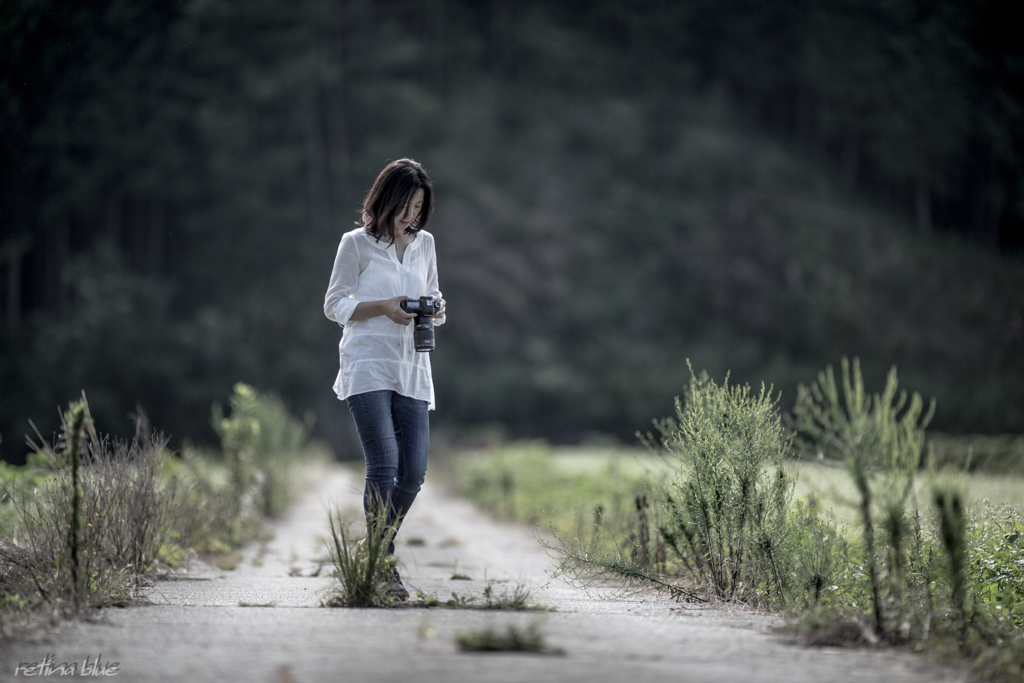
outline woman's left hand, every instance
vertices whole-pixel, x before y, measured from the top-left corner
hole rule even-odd
[[[441,305],[439,311],[435,315],[435,317],[441,317],[445,315],[446,307],[446,302],[443,298],[439,300]]]

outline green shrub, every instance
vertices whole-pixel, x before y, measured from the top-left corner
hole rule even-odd
[[[831,576],[834,532],[818,519],[812,506],[794,507],[792,499],[794,480],[782,464],[791,444],[788,434],[782,426],[776,399],[764,385],[757,394],[747,386],[718,385],[703,372],[698,376],[692,372],[684,400],[676,400],[676,416],[655,422],[661,434],[659,440],[648,434],[647,444],[663,448],[676,458],[677,474],[665,497],[666,521],[659,529],[667,547],[675,554],[685,575],[697,585],[708,585],[717,598],[762,606],[785,605],[789,596],[810,594],[815,602]]]
[[[966,544],[966,513],[965,504],[966,492],[963,486],[953,480],[937,481],[933,487],[933,499],[937,513],[940,545],[945,552],[947,574],[951,591],[951,602],[956,620],[961,630],[961,639],[965,636],[967,627],[965,566]]]
[[[310,425],[298,422],[289,413],[279,398],[273,395],[261,394],[247,384],[237,383],[229,401],[230,413],[226,418],[220,405],[214,404],[212,426],[221,438],[223,451],[230,470],[234,508],[231,515],[234,527],[232,537],[235,543],[247,535],[246,531],[263,518],[279,515],[286,507],[292,484],[291,479],[295,463],[305,452]]]
[[[923,400],[916,394],[908,401],[906,392],[897,395],[896,368],[891,371],[882,394],[867,396],[856,360],[852,367],[844,358],[842,398],[829,367],[810,388],[801,387],[794,414],[807,448],[845,460],[860,497],[857,504],[863,528],[862,544],[837,580],[845,608],[832,612],[835,623],[857,622],[864,610],[873,616],[875,636],[894,642],[935,642],[939,651],[954,652],[972,661],[980,676],[1021,680],[1020,660],[1024,652],[1024,608],[1019,607],[1024,591],[1024,530],[1018,507],[982,504],[970,511],[965,478],[946,472],[932,479],[928,501],[931,513],[921,514],[912,484],[925,443],[925,430],[935,405],[925,412]],[[808,614],[820,626],[831,628],[820,611]],[[864,578],[869,578],[870,605],[862,587]]]
[[[1019,506],[984,504],[969,513],[965,533],[967,543],[964,567],[968,584],[974,587],[974,597],[983,605],[987,606],[998,621],[1004,622],[1004,626],[1024,633],[1024,519]]]
[[[839,578],[844,567],[848,566],[850,547],[844,536],[843,532],[815,498],[811,497],[807,500],[798,501],[790,508],[788,532],[784,540],[785,552],[778,554],[792,583],[791,595],[795,598],[790,606],[796,611],[824,604],[839,604],[847,597],[840,591]]]

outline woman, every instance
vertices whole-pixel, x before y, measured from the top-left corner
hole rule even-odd
[[[345,328],[340,344],[340,370],[333,388],[340,400],[347,400],[362,445],[366,466],[363,507],[369,519],[376,500],[386,504],[388,525],[395,526],[407,514],[423,482],[426,470],[429,438],[428,411],[435,406],[429,354],[415,352],[411,322],[416,316],[401,309],[401,301],[429,295],[440,300],[433,235],[423,230],[433,210],[432,184],[422,165],[408,158],[392,162],[380,173],[364,201],[360,227],[343,235],[324,302],[325,315]],[[389,577],[388,594],[403,600],[409,596],[396,569]],[[434,321],[435,326],[444,322],[444,299]]]

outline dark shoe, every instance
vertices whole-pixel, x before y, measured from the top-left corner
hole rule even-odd
[[[399,601],[406,601],[409,597],[409,593],[402,582],[398,571],[395,567],[383,573],[382,579],[385,585],[385,595]]]

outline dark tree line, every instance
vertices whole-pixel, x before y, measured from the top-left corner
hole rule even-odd
[[[706,351],[709,368],[738,368],[789,387],[834,352],[860,353],[882,365],[899,359],[924,378],[961,353],[977,394],[1006,410],[965,413],[955,401],[944,418],[950,429],[1006,430],[1020,426],[1019,387],[991,377],[1019,364],[1020,302],[1004,289],[1021,268],[1014,252],[1024,244],[1023,59],[1015,38],[1013,4],[992,1],[926,2],[916,0],[615,2],[472,0],[191,0],[0,0],[0,432],[6,454],[28,427],[85,387],[97,413],[118,420],[138,403],[179,436],[204,437],[209,404],[240,378],[283,393],[299,409],[314,408],[331,436],[333,338],[317,311],[336,239],[354,221],[361,195],[384,160],[410,154],[428,163],[444,199],[438,237],[452,297],[468,315],[453,324],[436,364],[453,368],[438,384],[452,422],[503,423],[516,432],[571,438],[588,429],[630,435],[681,385],[681,358]],[[904,218],[921,234],[906,273],[865,285],[875,271],[843,263],[847,252],[792,236],[808,220],[839,240],[870,240],[879,254],[894,237],[803,211],[796,218],[771,202],[812,196],[815,176],[829,177],[836,206],[863,201],[882,207],[894,227]],[[645,311],[621,314],[630,323],[597,341],[593,323],[602,314],[575,300],[592,292],[629,311],[667,278],[684,291],[678,320],[660,321]],[[974,258],[991,264],[976,305],[936,291],[915,268],[963,269]],[[932,296],[907,300],[891,320],[910,319],[903,341],[883,342],[893,331],[868,330],[886,295],[870,288],[922,286]],[[983,245],[976,256],[940,257],[951,233]],[[770,160],[762,139],[778,139],[802,170],[783,169]],[[945,328],[934,318],[936,297],[958,317]],[[818,320],[814,311],[830,316],[861,297],[842,322]],[[637,233],[659,243],[660,251],[638,248]],[[926,342],[940,331],[953,343]]]

